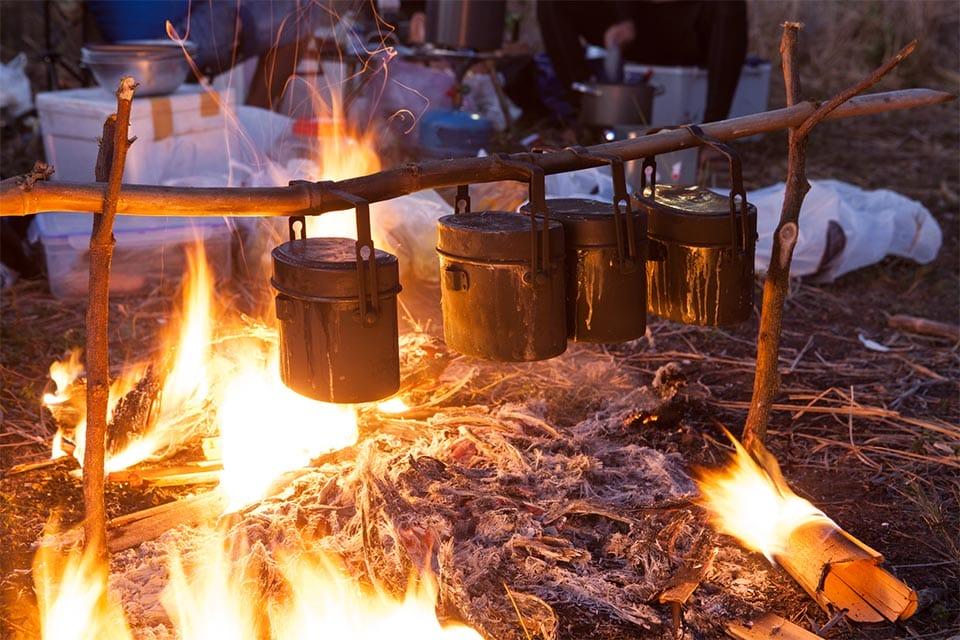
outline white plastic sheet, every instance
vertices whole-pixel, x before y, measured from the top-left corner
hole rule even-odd
[[[942,232],[937,222],[921,203],[886,189],[867,191],[850,184],[834,180],[810,180],[811,188],[805,197],[800,216],[800,233],[791,268],[793,276],[814,276],[821,281],[830,281],[853,270],[876,263],[888,255],[900,256],[924,264],[934,260],[942,243]],[[758,208],[758,238],[755,263],[758,271],[765,271],[770,259],[773,234],[780,216],[784,193],[784,182],[748,193],[748,200]]]

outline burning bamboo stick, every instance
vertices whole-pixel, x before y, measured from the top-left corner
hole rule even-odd
[[[332,183],[299,183],[286,187],[264,188],[196,188],[125,185],[118,203],[117,213],[149,216],[161,211],[166,216],[285,216],[342,210],[353,206],[334,194],[334,190],[349,193],[371,202],[387,200],[425,189],[525,178],[498,156],[438,161],[407,165],[394,169]],[[89,213],[101,209],[104,191],[104,185],[44,182],[28,185],[21,177],[0,181],[0,214],[21,216],[46,211],[59,211]],[[820,103],[807,100],[785,108],[702,125],[705,134],[723,141],[799,126],[820,109]],[[944,103],[954,99],[953,94],[927,89],[910,89],[865,95],[853,98],[830,112],[824,119],[832,120]],[[698,146],[701,142],[686,130],[673,130],[628,140],[602,144],[589,148],[594,155],[613,154],[627,160]],[[522,153],[509,156],[509,160],[538,164],[548,175],[602,165],[605,161],[565,150],[543,154]]]
[[[880,567],[884,560],[882,555],[840,528],[828,519],[824,518],[800,525],[788,536],[783,550],[773,555],[777,561],[827,613],[845,609],[848,619],[858,622],[896,622],[910,617],[918,608],[918,598],[915,591]]]
[[[711,514],[714,523],[720,531],[733,536],[750,549],[763,552],[768,559],[782,567],[828,613],[845,612],[846,617],[857,622],[896,622],[908,618],[917,610],[918,598],[913,590],[880,567],[883,561],[882,555],[843,530],[819,509],[793,492],[782,477],[776,460],[764,449],[763,465],[758,464],[742,445],[730,436],[735,449],[730,465],[720,470],[699,469],[697,481],[702,495],[702,504]]]

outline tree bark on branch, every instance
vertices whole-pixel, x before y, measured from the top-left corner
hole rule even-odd
[[[751,401],[742,436],[742,441],[746,449],[762,460],[764,456],[763,445],[774,401],[780,389],[779,357],[784,307],[788,293],[791,262],[799,231],[799,216],[803,201],[810,187],[805,174],[807,144],[811,131],[845,103],[875,84],[913,52],[917,44],[915,39],[883,65],[861,81],[838,94],[815,110],[812,114],[790,130],[788,136],[788,164],[783,205],[778,226],[774,234],[770,263],[765,278],[757,343],[756,369]],[[780,49],[788,109],[798,103],[800,98],[800,81],[797,57],[798,37],[802,24],[788,21],[783,27]]]
[[[493,157],[448,160],[410,164],[373,174],[332,183],[301,183],[286,187],[258,188],[196,188],[125,185],[118,204],[117,212],[132,215],[156,215],[158,210],[169,216],[282,216],[315,214],[352,208],[351,204],[335,195],[333,191],[343,191],[375,203],[426,189],[525,178],[514,169]],[[27,189],[15,177],[0,183],[0,214],[18,216],[47,211],[70,211],[84,213],[100,210],[104,194],[102,185],[44,182]],[[702,125],[706,135],[725,141],[755,134],[799,126],[818,110],[819,103],[807,101],[786,108]],[[925,89],[910,89],[860,96],[824,113],[823,117],[832,120],[938,104],[955,99],[950,93]],[[596,154],[616,155],[627,161],[699,145],[700,141],[683,129],[589,147]],[[604,161],[580,156],[568,150],[541,154],[522,153],[509,156],[511,160],[536,164],[550,174],[604,165]]]
[[[127,151],[134,140],[127,138],[133,96],[136,84],[131,77],[123,77],[116,93],[118,103],[117,112],[105,120],[95,171],[96,180],[107,183],[100,214],[95,214],[90,238],[88,305],[86,320],[87,329],[85,363],[87,378],[87,415],[83,462],[84,539],[86,553],[101,559],[106,559],[106,516],[104,494],[104,471],[109,385],[109,346],[108,337],[110,269],[115,241],[112,231],[117,207]]]

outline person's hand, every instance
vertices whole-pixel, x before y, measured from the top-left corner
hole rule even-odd
[[[410,19],[409,32],[409,41],[413,44],[421,44],[425,42],[426,38],[426,16],[424,12],[415,12]]]
[[[627,20],[611,25],[606,31],[604,35],[604,44],[607,49],[614,48],[622,48],[634,40],[636,36],[634,22],[631,20]]]

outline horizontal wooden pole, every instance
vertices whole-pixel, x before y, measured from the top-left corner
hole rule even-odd
[[[118,204],[118,213],[145,216],[241,216],[245,217],[311,215],[350,208],[350,204],[331,191],[339,190],[375,203],[426,189],[505,180],[525,180],[524,172],[493,157],[435,161],[407,165],[373,174],[332,183],[302,183],[284,187],[258,188],[206,188],[123,185]],[[37,182],[30,188],[23,188],[16,178],[0,181],[0,215],[20,216],[49,211],[87,213],[98,211],[103,200],[104,185],[95,183]],[[702,125],[704,133],[721,140],[729,140],[798,126],[817,109],[818,103],[807,101],[794,106]],[[952,94],[928,89],[910,89],[857,96],[831,113],[828,119],[833,120],[945,103],[956,98]],[[617,155],[627,161],[700,145],[699,141],[685,130],[671,130],[629,140],[613,142],[589,147],[593,152]],[[521,153],[508,156],[509,160],[538,164],[547,175],[603,165],[602,161],[579,156],[570,150],[541,154]]]

